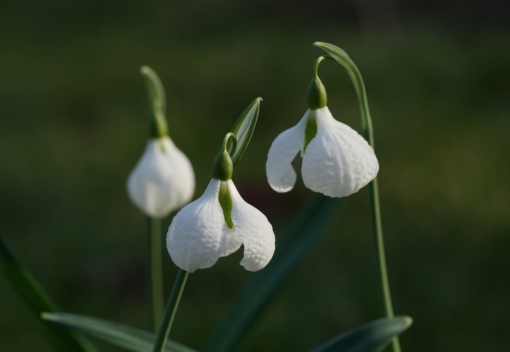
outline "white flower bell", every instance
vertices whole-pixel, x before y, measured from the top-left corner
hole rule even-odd
[[[308,97],[309,109],[297,125],[283,132],[274,140],[269,151],[266,166],[266,171],[269,184],[276,191],[281,193],[291,191],[296,181],[296,173],[290,164],[300,150],[303,158],[302,167],[302,175],[305,186],[313,191],[332,197],[343,197],[351,195],[366,185],[376,177],[379,169],[378,161],[372,148],[363,137],[350,127],[334,119],[326,105],[327,99],[325,88],[316,73],[317,65],[316,63],[315,74],[308,89]]]
[[[156,218],[161,218],[165,217],[173,211],[187,204],[193,196],[195,187],[195,177],[192,166],[188,158],[179,150],[168,136],[158,138],[152,138],[148,141],[144,152],[141,158],[128,178],[127,187],[128,193],[131,200],[142,212],[149,216]]]
[[[243,200],[231,179],[233,168],[232,161],[226,149],[227,141],[233,135],[229,132],[224,141],[223,148],[216,158],[213,169],[213,178],[202,196],[182,209],[174,218],[167,233],[167,248],[174,263],[182,269],[191,273],[198,269],[202,269],[212,267],[220,257],[226,256],[234,252],[244,245],[244,257],[240,263],[249,271],[258,271],[265,267],[272,257],[275,249],[275,236],[268,220],[261,212]]]

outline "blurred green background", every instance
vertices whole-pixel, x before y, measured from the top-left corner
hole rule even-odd
[[[396,313],[413,316],[414,324],[400,339],[404,351],[509,351],[510,293],[509,266],[510,236],[510,137],[510,62],[508,2],[363,1],[192,1],[182,2],[138,1],[24,1],[1,4],[0,18],[0,229],[23,261],[65,311],[93,315],[145,328],[145,217],[127,200],[125,180],[143,151],[147,133],[148,103],[139,67],[148,64],[160,74],[167,91],[170,134],[177,146],[187,154],[196,170],[198,198],[211,178],[211,165],[223,137],[246,106],[259,95],[264,98],[257,128],[249,148],[234,172],[234,181],[244,198],[266,214],[279,237],[291,217],[312,194],[298,181],[296,189],[286,195],[272,192],[265,179],[265,159],[272,140],[285,129],[294,125],[306,110],[306,92],[315,58],[323,52],[311,46],[314,41],[327,41],[346,49],[364,75],[374,122],[377,152],[381,167],[379,177],[389,272]],[[379,316],[365,189],[348,198],[319,245],[265,311],[239,351],[307,351],[327,339]],[[197,349],[251,274],[238,265],[242,252],[221,260],[210,270],[201,270],[190,276],[171,337]],[[5,351],[52,351],[29,314],[0,275],[0,350]],[[329,107],[336,118],[359,130],[359,110],[351,84],[342,67],[326,61],[319,71],[329,95]],[[165,253],[165,277],[168,294],[177,270]],[[100,343],[103,351],[118,351]]]

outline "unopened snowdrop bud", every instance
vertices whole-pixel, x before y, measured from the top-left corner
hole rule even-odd
[[[334,119],[327,106],[327,96],[326,91],[317,73],[319,64],[325,57],[320,57],[315,63],[312,81],[308,89],[308,102],[309,108],[297,125],[281,133],[272,144],[268,154],[266,165],[266,171],[269,184],[276,192],[288,192],[293,188],[297,177],[291,163],[300,150],[303,159],[301,172],[305,186],[313,191],[332,197],[343,197],[351,195],[366,185],[376,177],[379,169],[378,161],[372,148],[363,137],[350,127]]]
[[[265,267],[272,257],[275,249],[275,237],[271,225],[265,216],[258,210],[244,201],[238,192],[231,178],[233,169],[232,162],[227,146],[230,140],[234,143],[231,153],[235,153],[236,145],[236,139],[234,133],[229,133],[225,137],[222,148],[217,156],[213,165],[213,177],[203,195],[199,198],[182,209],[174,218],[169,228],[167,236],[167,248],[174,263],[182,269],[191,272],[213,266],[220,257],[226,256],[238,250],[244,244],[244,257],[240,263],[249,271],[258,271]]]
[[[145,151],[128,178],[127,188],[130,199],[142,212],[151,217],[158,218],[164,218],[173,211],[189,203],[194,194],[195,182],[195,177],[192,166],[188,158],[175,145],[168,135],[168,129],[165,117],[165,102],[163,86],[153,70],[146,66],[142,68],[142,73],[146,79],[149,92],[149,97],[151,104],[150,137],[146,145]]]

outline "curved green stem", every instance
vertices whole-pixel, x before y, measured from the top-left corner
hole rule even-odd
[[[173,288],[166,307],[164,316],[158,331],[155,344],[152,352],[161,352],[165,351],[165,347],[175,316],[180,300],[189,273],[181,269],[179,269]]]
[[[314,62],[313,75],[316,77],[318,77],[318,69],[320,64],[323,60],[327,58],[326,56],[320,56],[320,57],[316,59],[315,64]]]
[[[149,217],[148,218],[148,235],[149,257],[149,297],[150,305],[149,314],[151,330],[156,332],[161,320],[164,306],[163,291],[162,268],[162,252],[161,245],[162,241],[161,230],[161,220]]]
[[[393,310],[386,264],[379,198],[377,178],[375,178],[368,186],[371,225],[377,266],[377,275],[380,300],[383,310],[384,317],[393,317]],[[373,128],[368,103],[365,87],[360,71],[344,50],[327,43],[318,42],[313,44],[328,53],[331,57],[345,68],[352,81],[357,94],[361,114],[362,126],[362,134],[371,146],[375,149]],[[393,338],[392,347],[393,352],[400,352],[400,346],[398,338]]]

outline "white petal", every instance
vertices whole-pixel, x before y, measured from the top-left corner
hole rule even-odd
[[[172,170],[174,171],[174,181],[177,186],[174,191],[175,201],[175,207],[178,208],[182,207],[190,202],[193,196],[195,189],[195,175],[191,163],[184,153],[174,145],[170,138],[164,138],[163,142],[165,146],[165,155],[172,166]]]
[[[182,206],[191,199],[194,191],[195,182],[193,170],[189,161],[186,157],[173,143],[168,137],[158,139],[152,139],[147,142],[146,148],[141,158],[128,178],[127,187],[128,193],[132,202],[146,214],[156,218],[161,218],[166,216],[172,211]]]
[[[218,198],[220,184],[219,180],[212,179],[203,195],[198,199],[184,207],[174,218],[167,233],[167,248],[173,261],[178,267],[191,273],[198,269],[208,268],[214,265],[219,258],[230,254],[239,249],[242,243],[235,230],[227,227]]]
[[[317,125],[318,129],[317,134],[308,145],[303,158],[302,169],[304,185],[313,191],[332,197],[344,197],[356,192],[375,178],[379,169],[378,161],[372,148],[361,135],[348,126],[334,119],[327,107],[316,110]]]
[[[260,212],[260,211],[244,201],[238,192],[231,179],[228,183],[233,202],[232,219],[236,230],[244,245],[244,257],[240,264],[244,266],[247,271],[258,271],[265,267],[269,262],[274,254],[275,246],[275,236],[271,225],[265,215]]]
[[[268,153],[268,158],[266,164],[266,172],[269,184],[277,192],[283,193],[289,191],[293,188],[296,181],[296,173],[291,164],[297,153],[303,148],[305,129],[309,112],[308,110],[298,124],[291,128],[281,133],[273,142]]]

